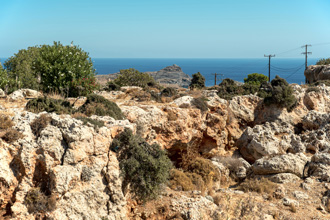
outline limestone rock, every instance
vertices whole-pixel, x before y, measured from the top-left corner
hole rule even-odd
[[[189,85],[191,80],[191,78],[187,73],[186,75],[178,65],[174,64],[174,65],[166,67],[163,69],[155,73],[154,72],[150,73],[150,74],[155,80],[156,81],[163,84],[176,84],[182,87],[186,87],[186,89]]]
[[[6,96],[5,92],[1,89],[0,90],[0,98],[2,98],[6,97]]]
[[[309,83],[312,83],[321,80],[326,80],[330,79],[330,65],[312,65],[308,66],[304,73],[305,76]]]
[[[308,168],[308,175],[310,176],[314,176],[320,178],[320,180],[328,182],[330,182],[330,154],[328,153],[318,153],[313,156]]]
[[[8,97],[10,101],[15,101],[20,100],[26,98],[36,98],[40,96],[42,96],[43,95],[39,92],[34,90],[28,89],[19,89],[21,90],[17,90],[10,94]]]
[[[285,197],[284,199],[283,197],[283,205],[288,206],[294,205],[295,207],[299,207],[299,202],[295,200],[291,199]]]
[[[291,173],[297,175],[298,177],[302,177],[303,175],[304,168],[309,159],[302,153],[296,154],[292,154],[291,153],[287,154],[278,156],[274,156],[270,158],[265,157],[256,161],[253,165],[252,168],[253,173],[259,175],[277,174],[280,173]]]

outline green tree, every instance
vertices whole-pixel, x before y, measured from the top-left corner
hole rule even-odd
[[[8,83],[9,93],[17,89],[23,88],[27,88],[34,89],[38,90],[39,86],[38,75],[35,70],[33,65],[36,59],[39,55],[39,47],[30,47],[27,49],[23,49],[18,52],[8,59],[4,64],[8,72]]]
[[[326,58],[328,59],[321,59],[318,61],[317,61],[316,65],[329,65],[330,63],[330,58]]]
[[[137,199],[141,199],[142,201],[146,201],[150,199],[156,198],[163,186],[162,185],[168,180],[172,164],[165,151],[161,150],[158,144],[149,145],[145,140],[138,136],[133,134],[130,129],[127,128],[115,138],[111,146],[112,150],[117,152],[118,159],[120,163],[120,170],[123,177],[123,186],[125,190],[130,185],[130,190]]]
[[[131,68],[130,69],[126,69],[120,70],[120,72],[116,79],[113,82],[118,85],[122,87],[123,86],[138,86],[144,88],[148,86],[151,86],[156,84],[154,78],[147,73],[139,72],[138,70]]]
[[[192,75],[192,79],[190,84],[190,88],[195,89],[201,89],[205,87],[205,79],[201,73],[199,72],[196,73]]]
[[[63,93],[67,95],[71,95],[76,96],[77,90],[80,89],[81,91],[85,90],[89,86],[88,90],[93,90],[94,86],[90,84],[92,82],[96,83],[93,79],[95,78],[95,70],[91,59],[88,53],[84,51],[78,46],[70,45],[72,46],[65,46],[58,42],[54,42],[54,45],[44,45],[40,47],[40,53],[34,64],[35,70],[41,76],[42,90],[45,92],[49,92],[53,91]],[[82,79],[88,81],[89,84],[85,85],[81,82]],[[83,88],[79,88],[79,86]]]
[[[8,78],[7,73],[5,69],[3,69],[1,62],[0,64],[0,89],[5,89],[5,88],[7,85],[9,81],[8,82]]]
[[[253,74],[249,74],[247,78],[244,78],[244,82],[250,84],[261,85],[263,83],[268,81],[268,77],[262,74],[256,73],[251,73]]]

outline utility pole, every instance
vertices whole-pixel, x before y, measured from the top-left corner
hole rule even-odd
[[[303,52],[301,53],[305,55],[305,71],[307,69],[308,63],[307,65],[308,54],[312,54],[312,52],[308,52],[308,47],[312,46],[313,45],[308,45],[307,44],[301,47],[304,48],[305,46],[305,52]]]
[[[271,64],[270,66],[271,61],[271,57],[275,57],[275,55],[264,55],[264,57],[269,57],[269,73],[268,75],[269,79],[269,83],[270,81],[270,74]]]
[[[215,76],[214,80],[215,84],[214,82],[215,87],[217,84],[217,73],[213,73],[215,74],[211,74]]]

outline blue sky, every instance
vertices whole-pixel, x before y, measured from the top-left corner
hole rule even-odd
[[[278,54],[287,50],[296,49],[290,52],[279,55],[279,57],[302,57],[300,46],[306,44],[313,44],[310,49],[313,53],[312,57],[330,57],[330,0],[278,0],[274,1],[266,0],[165,0],[77,0],[0,0],[0,57],[6,57],[11,56],[19,50],[31,46],[43,44],[50,44],[54,41],[60,41],[66,45],[73,41],[95,58],[99,57],[128,58],[252,58],[261,57],[265,54]]]

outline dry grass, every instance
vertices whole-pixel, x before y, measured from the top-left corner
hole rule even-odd
[[[46,114],[41,114],[39,118],[37,118],[30,124],[32,132],[33,132],[36,137],[39,137],[42,130],[47,127],[50,122],[51,122],[52,118]]]
[[[14,127],[14,124],[11,119],[8,115],[0,115],[0,129],[4,129],[4,130],[12,127],[13,125]]]
[[[193,191],[191,190],[205,191],[205,185],[202,177],[199,175],[195,173],[185,172],[182,171],[177,169],[172,169],[171,172],[169,185],[171,189],[175,190],[184,191]]]
[[[65,97],[57,92],[51,92],[45,95],[48,97],[54,99],[60,100],[64,100],[65,98]]]
[[[172,111],[169,111],[167,117],[168,117],[168,121],[176,121],[178,119],[178,115]]]
[[[264,193],[271,194],[273,193],[277,186],[277,184],[272,182],[269,180],[265,178],[261,178],[260,180],[256,179],[248,179],[239,185],[238,189],[239,189],[245,192],[251,192]]]
[[[6,131],[6,132],[1,138],[7,142],[8,143],[13,143],[18,140],[24,137],[22,133],[14,129],[11,128]]]

